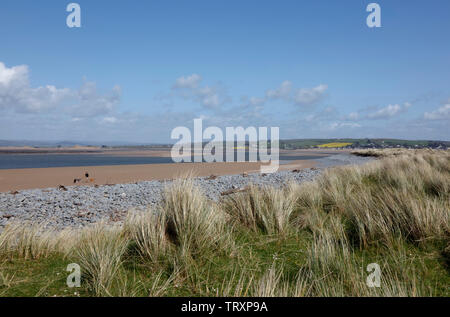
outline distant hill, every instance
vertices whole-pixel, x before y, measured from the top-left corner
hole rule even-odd
[[[418,148],[450,148],[450,141],[417,140],[386,139],[349,139],[346,138],[342,139],[300,139],[280,140],[280,149],[300,149],[320,147],[324,147],[324,145],[335,143],[339,144],[340,142],[346,148],[390,148],[395,147]]]
[[[9,146],[19,147],[23,146],[38,147],[71,147],[79,145],[80,146],[87,146],[87,144],[81,142],[61,141],[56,142],[50,141],[39,141],[17,140],[0,140],[0,146],[4,147]]]
[[[280,149],[296,149],[319,148],[346,147],[344,148],[390,148],[395,147],[418,148],[450,148],[450,141],[420,140],[383,139],[382,138],[372,139],[367,138],[360,139],[341,138],[343,139],[292,139],[280,140]],[[96,146],[138,148],[171,147],[173,144],[153,143],[149,143],[119,142],[115,141],[107,142],[86,142],[64,141],[38,141],[16,140],[0,140],[0,147],[6,147],[11,146],[18,147],[27,146],[40,148],[53,147]],[[204,141],[204,144],[209,143]]]
[[[50,148],[59,147],[63,147],[86,146],[103,146],[101,145],[110,146],[128,146],[132,147],[139,146],[145,146],[162,145],[160,144],[150,144],[152,143],[147,144],[132,142],[119,142],[115,141],[105,142],[91,142],[79,141],[81,142],[73,141],[43,141],[21,140],[0,140],[0,147],[22,147],[26,146],[33,147],[44,148],[52,147]]]

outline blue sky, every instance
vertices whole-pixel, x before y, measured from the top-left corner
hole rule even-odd
[[[227,126],[279,126],[281,138],[384,137],[450,140],[450,2],[446,0],[416,1],[376,1],[381,7],[382,28],[368,28],[366,24],[366,7],[371,1],[296,0],[292,1],[215,0],[201,1],[74,1],[81,5],[81,28],[67,28],[66,23],[68,1],[56,0],[29,1],[21,0],[1,0],[0,8],[0,139],[156,142],[169,142],[171,130],[177,126],[192,126],[193,118],[204,117],[204,125]]]

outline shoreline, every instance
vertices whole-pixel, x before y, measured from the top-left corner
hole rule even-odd
[[[156,207],[161,201],[164,188],[172,183],[173,179],[168,179],[166,175],[162,180],[152,180],[129,183],[107,184],[95,186],[91,184],[80,184],[80,186],[69,186],[61,188],[30,189],[14,192],[0,193],[0,230],[9,223],[16,222],[38,224],[44,224],[59,230],[69,227],[81,227],[101,221],[109,223],[121,223],[125,218],[130,210],[141,211]],[[307,161],[291,162],[281,166],[280,171],[270,174],[250,173],[245,174],[241,173],[219,176],[217,169],[210,170],[208,166],[219,164],[228,164],[227,168],[221,172],[230,174],[230,164],[234,164],[237,170],[250,169],[242,163],[190,163],[208,167],[202,171],[203,175],[192,175],[195,183],[204,193],[206,197],[214,201],[220,200],[223,193],[242,188],[251,183],[258,186],[273,186],[278,187],[286,185],[290,180],[299,183],[312,180],[323,172],[327,167],[347,165],[361,165],[374,159],[344,154],[331,156],[316,160],[314,168],[300,168],[296,163],[303,164]],[[187,166],[188,162],[179,165]],[[255,164],[259,167],[259,163],[250,163]],[[84,173],[84,168],[79,171]],[[217,175],[210,178],[211,174]],[[177,176],[183,175],[179,172]],[[174,170],[172,175],[176,175]]]
[[[90,185],[124,184],[145,181],[171,179],[192,172],[194,176],[227,175],[232,175],[246,173],[259,172],[262,162],[200,163],[163,163],[159,163],[104,165],[70,166],[64,167],[47,167],[0,169],[0,193],[32,189],[55,188],[59,186]],[[281,161],[279,170],[300,169],[315,167],[322,157],[324,158],[341,154],[349,155],[349,150],[325,149],[307,149],[305,150],[280,150],[280,156],[293,157],[288,161]],[[170,156],[170,151],[159,148],[151,149],[121,149],[105,150],[101,152],[89,153],[84,152],[86,148],[74,148],[70,154],[100,155],[121,156],[152,157],[165,157]],[[36,153],[33,148],[30,153],[21,153],[21,155],[36,154],[44,156],[49,153]],[[66,155],[70,153],[59,152],[58,155]],[[304,158],[296,160],[296,156]],[[89,177],[84,176],[87,171]],[[16,148],[17,151],[25,148]],[[48,148],[44,150],[56,150]],[[94,148],[89,150],[99,150]],[[75,183],[74,180],[80,180]]]
[[[262,162],[225,162],[215,163],[173,163],[129,165],[86,166],[76,167],[58,167],[42,168],[10,169],[0,170],[0,193],[4,193],[23,190],[36,189],[56,188],[61,185],[66,187],[83,185],[94,186],[98,186],[116,184],[125,184],[155,180],[166,180],[176,178],[190,173],[194,176],[198,177],[230,175],[259,172]],[[290,161],[286,164],[281,164],[279,170],[296,169],[302,169],[315,167],[316,162],[311,160],[302,160],[298,161]],[[87,172],[90,177],[84,177]],[[75,183],[74,180],[80,180]]]
[[[25,190],[13,193],[0,193],[0,230],[10,223],[18,223],[41,224],[47,227],[58,231],[67,228],[77,228],[100,222],[104,222],[108,224],[122,223],[130,211],[139,211],[154,210],[162,201],[164,188],[173,183],[172,179],[155,180],[124,184],[118,184],[94,186],[71,186],[63,189],[53,188]],[[210,177],[196,177],[192,178],[196,186],[198,186],[207,198],[216,201],[221,199],[222,193],[245,187],[251,183],[258,186],[272,186],[279,187],[285,185],[289,180],[299,183],[312,180],[317,176],[322,173],[322,169],[314,169],[307,168],[296,171],[280,171],[270,174],[253,173],[246,175],[241,174]]]

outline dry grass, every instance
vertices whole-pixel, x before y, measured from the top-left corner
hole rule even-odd
[[[298,185],[291,183],[283,189],[269,187],[260,188],[252,184],[247,191],[229,196],[224,203],[224,208],[230,215],[232,219],[250,229],[255,231],[259,230],[267,234],[287,234],[290,230],[291,217],[295,209],[296,197],[296,192],[298,189]]]
[[[326,216],[343,218],[346,223],[346,232],[353,239],[358,239],[362,245],[381,239],[388,242],[397,236],[401,236],[412,241],[417,241],[433,239],[446,239],[450,231],[449,221],[450,199],[450,155],[444,154],[405,155],[374,162],[358,167],[340,167],[328,171],[314,182],[302,185],[299,203],[300,208],[299,217],[299,222],[313,230],[320,227]],[[315,214],[311,214],[311,207],[315,210]]]
[[[14,274],[3,273],[1,269],[0,271],[0,296],[4,293],[15,284],[15,278]],[[2,288],[3,290],[2,292],[1,290]],[[1,266],[0,265],[0,270],[1,268]]]
[[[130,213],[124,224],[124,232],[127,237],[136,244],[136,250],[143,259],[144,261],[148,261],[153,264],[157,264],[161,261],[163,261],[170,251],[170,244],[166,235],[166,223],[165,214],[158,214],[149,210],[146,212],[134,212]]]
[[[207,249],[215,249],[225,247],[229,247],[230,242],[225,215],[216,204],[208,200],[200,190],[188,177],[177,180],[164,190],[162,207],[158,211],[164,221],[166,236],[177,248],[183,256],[189,255],[194,257],[200,254]]]
[[[429,154],[439,156],[444,155],[449,155],[450,150],[446,150],[424,149],[418,149],[396,148],[389,148],[385,149],[364,149],[352,151],[351,153],[356,155],[363,156],[382,157],[405,156],[403,155],[410,156]]]
[[[66,230],[60,231],[50,230],[43,225],[39,225],[27,223],[12,223],[4,229],[0,235],[0,258],[12,258],[16,257],[28,260],[29,259],[37,259],[46,258],[52,254],[57,253],[67,253],[72,249],[73,245],[77,243],[75,237],[70,230]]]
[[[78,246],[74,251],[75,258],[82,269],[83,277],[88,283],[90,288],[96,296],[107,295],[111,295],[111,288],[120,269],[123,261],[122,257],[125,252],[128,241],[122,237],[120,229],[99,224],[81,231],[81,238]]]

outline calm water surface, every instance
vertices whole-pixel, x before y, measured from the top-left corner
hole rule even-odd
[[[0,154],[0,169],[11,169],[34,168],[63,167],[92,166],[115,165],[155,164],[161,164],[174,163],[170,157],[151,157],[103,155],[87,154]],[[324,156],[280,156],[280,161],[305,160],[315,160]]]

